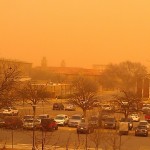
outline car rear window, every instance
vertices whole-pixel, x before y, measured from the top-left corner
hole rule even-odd
[[[56,119],[64,120],[63,119],[65,118],[62,116],[56,116],[55,120]]]
[[[71,119],[73,119],[80,120],[81,118],[81,116],[72,116]]]

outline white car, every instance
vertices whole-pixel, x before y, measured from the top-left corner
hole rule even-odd
[[[65,110],[70,111],[75,111],[76,110],[75,105],[71,104],[68,104],[65,108]]]
[[[102,105],[102,110],[109,111],[113,110],[112,109],[112,108],[109,104],[106,104]]]
[[[30,120],[31,120],[35,117],[32,115],[26,115],[23,117],[23,121]]]
[[[146,106],[142,107],[142,112],[145,113],[149,111],[150,111],[150,107]]]
[[[140,121],[140,118],[138,114],[132,114],[131,113],[130,118],[132,118],[132,120],[136,122]]]
[[[4,115],[18,115],[19,112],[18,109],[17,109],[14,107],[6,107],[1,109],[1,113]]]
[[[63,114],[58,114],[60,115],[57,115],[54,119],[58,125],[60,125],[64,126],[68,124],[69,117],[67,115]]]
[[[76,115],[72,115],[69,119],[68,123],[68,127],[77,127],[81,122],[85,122],[85,118],[84,120],[83,115],[79,114],[74,114]]]
[[[23,124],[23,128],[26,129],[33,129],[34,126],[35,128],[36,129],[41,127],[41,122],[39,120],[35,119],[36,120],[30,119],[28,119],[24,121]]]
[[[139,126],[146,126],[148,130],[150,129],[150,125],[149,125],[148,121],[144,120],[141,120],[138,125]]]

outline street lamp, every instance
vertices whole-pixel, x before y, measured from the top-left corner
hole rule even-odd
[[[33,131],[32,144],[32,150],[36,150],[35,141],[35,117],[36,109],[36,105],[33,104],[32,106],[33,110]]]

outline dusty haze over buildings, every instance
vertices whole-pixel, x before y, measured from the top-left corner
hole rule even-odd
[[[116,63],[128,60],[135,62],[140,62],[146,64],[150,64],[150,0],[83,0],[12,0],[0,0],[0,57],[23,60],[24,61],[33,62],[33,65],[40,65],[41,60],[44,56],[47,58],[49,66],[60,66],[62,60],[65,60],[67,66],[73,66],[90,67],[94,64],[99,64]]]

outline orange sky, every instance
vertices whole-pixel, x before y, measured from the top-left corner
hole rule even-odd
[[[49,67],[50,66],[59,66],[62,59],[64,59],[67,66],[71,66],[92,67],[92,64],[101,64],[116,63],[128,60],[135,62],[145,63],[150,65],[150,0],[0,0],[0,57],[15,59],[31,62],[35,65],[40,65],[40,62],[43,56],[47,57]]]

